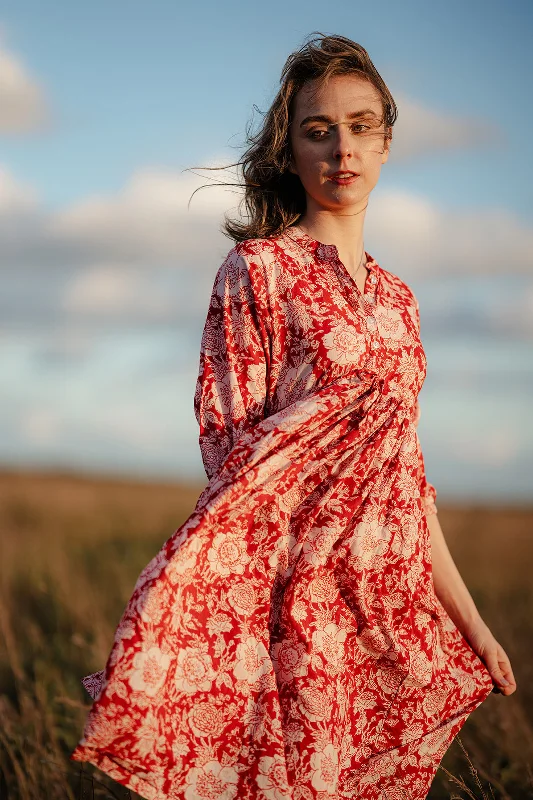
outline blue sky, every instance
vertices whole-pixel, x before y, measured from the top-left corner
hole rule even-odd
[[[235,209],[238,197],[218,189],[202,189],[186,207],[193,188],[208,181],[209,172],[196,177],[185,168],[235,161],[241,153],[247,124],[273,100],[285,58],[313,31],[343,34],[363,44],[395,97],[399,111],[392,154],[371,197],[365,224],[365,248],[386,268],[408,281],[419,298],[429,373],[422,391],[420,431],[428,474],[443,499],[531,499],[533,435],[530,413],[533,384],[533,157],[529,141],[533,111],[528,99],[532,70],[533,7],[530,2],[346,3],[334,8],[319,2],[192,4],[183,7],[173,2],[39,3],[19,0],[3,5],[0,15],[0,268],[2,272],[0,363],[3,377],[0,462],[6,465],[51,466],[150,476],[203,478],[192,402],[201,334],[214,274],[232,243],[218,231],[225,211]]]

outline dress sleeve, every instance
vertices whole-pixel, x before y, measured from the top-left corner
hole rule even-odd
[[[432,484],[428,482],[425,472],[424,458],[418,433],[416,433],[416,445],[418,460],[418,479],[420,494],[424,504],[426,515],[439,513],[435,502],[437,494],[436,489]],[[418,399],[417,399],[414,411],[414,422],[417,426],[420,416],[420,407]]]
[[[199,427],[199,445],[206,474],[209,480],[216,474],[241,435],[264,417],[267,388],[268,342],[258,308],[247,260],[233,247],[216,274],[201,341],[198,377],[194,397],[194,411]]]
[[[423,453],[418,433],[416,431],[416,444],[418,460],[418,479],[420,494],[425,507],[425,511],[426,515],[438,513],[436,502],[437,492],[435,486],[428,481],[426,477]],[[418,397],[413,412],[413,422],[417,427],[420,417],[421,411]],[[420,320],[418,300],[414,297],[416,312],[415,314],[418,331],[420,334]]]

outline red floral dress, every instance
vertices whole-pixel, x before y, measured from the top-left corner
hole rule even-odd
[[[410,287],[367,255],[368,272],[363,294],[338,257],[337,247],[317,242],[296,226],[281,236],[240,242],[230,250],[216,276],[202,339],[194,407],[200,427],[200,447],[209,482],[189,519],[175,531],[140,575],[119,625],[105,669],[83,680],[94,698],[83,736],[70,758],[90,762],[147,799],[228,800],[243,798],[262,800],[415,800],[425,798],[442,757],[471,712],[486,699],[494,686],[489,671],[455,626],[433,591],[428,515],[436,512],[436,490],[426,479],[417,428],[418,395],[426,375],[426,359],[420,339],[418,303]]]

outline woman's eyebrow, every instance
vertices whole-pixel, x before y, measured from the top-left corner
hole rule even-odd
[[[321,114],[319,115],[313,115],[305,117],[300,124],[301,127],[310,122],[324,122],[330,124],[336,124],[329,116]],[[371,116],[377,118],[378,116],[374,110],[370,109],[364,109],[359,111],[346,114],[347,119],[352,119]]]

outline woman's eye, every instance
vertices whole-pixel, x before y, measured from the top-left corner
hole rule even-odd
[[[314,140],[322,140],[323,136],[328,134],[328,131],[324,130],[314,129],[308,133],[308,137]],[[369,126],[359,123],[358,123],[351,126],[352,131],[356,133],[360,133],[364,130],[368,130]]]

